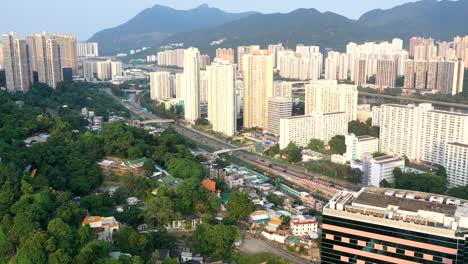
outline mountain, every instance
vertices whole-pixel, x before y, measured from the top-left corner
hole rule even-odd
[[[343,50],[348,42],[352,41],[357,42],[387,40],[396,37],[407,39],[415,35],[432,37],[436,39],[451,40],[454,36],[468,34],[468,24],[465,20],[468,16],[468,0],[451,1],[424,0],[405,4],[386,10],[373,10],[366,13],[357,20],[353,20],[331,12],[322,13],[314,9],[301,9],[285,14],[257,14],[224,24],[213,28],[175,34],[167,38],[163,43],[177,43],[182,42],[187,46],[194,46],[199,47],[205,52],[212,54],[215,47],[208,45],[212,40],[225,39],[223,47],[235,47],[239,45],[256,44],[264,44],[280,42],[293,48],[298,43],[319,45],[324,48]]]
[[[299,43],[319,45],[323,47],[343,47],[343,44],[352,41],[363,41],[372,37],[373,30],[355,21],[334,13],[330,12],[321,13],[315,9],[299,9],[289,13],[261,14],[257,14],[241,19],[227,23],[217,27],[176,34],[167,38],[163,43],[183,43],[187,46],[190,45],[209,51],[214,48],[208,44],[214,40],[225,39],[222,45],[224,47],[235,47],[239,45],[256,44],[263,45],[280,42],[291,47]]]
[[[131,49],[140,48],[144,46],[152,47],[157,46],[165,39],[175,33],[182,32],[186,32],[204,28],[213,27],[245,17],[256,13],[253,12],[237,13],[231,13],[225,12],[216,8],[212,8],[205,4],[190,10],[177,10],[165,6],[157,5],[151,8],[145,9],[127,22],[123,24],[113,28],[103,30],[93,35],[88,41],[99,42],[100,53],[104,55],[115,54],[119,52],[126,52]]]
[[[386,10],[379,9],[370,11],[361,16],[358,22],[376,30],[382,36],[388,35],[397,36],[408,38],[415,35],[447,40],[452,39],[454,36],[468,33],[468,24],[467,20],[468,14],[468,0],[451,1],[447,0],[440,1],[434,0],[424,0],[405,4]]]

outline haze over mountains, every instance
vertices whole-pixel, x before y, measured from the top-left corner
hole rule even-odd
[[[342,49],[350,41],[364,41],[387,40],[397,36],[406,39],[414,35],[425,36],[443,40],[450,40],[456,35],[463,35],[468,34],[468,0],[451,1],[424,0],[417,2],[404,4],[387,10],[373,10],[364,14],[356,21],[331,12],[322,13],[314,9],[299,9],[289,13],[264,14],[252,12],[235,14],[226,12],[203,5],[190,10],[177,10],[159,5],[146,9],[126,23],[111,29],[107,29],[95,34],[90,40],[99,42],[102,54],[114,54],[118,52],[126,52],[130,49],[145,46],[156,48],[162,45],[172,43],[183,43],[187,46],[195,46],[206,52],[212,54],[214,49],[218,47],[209,45],[213,40],[226,39],[220,46],[225,47],[235,47],[239,45],[256,44],[266,44],[280,42],[291,47],[299,43],[319,45],[324,48]]]

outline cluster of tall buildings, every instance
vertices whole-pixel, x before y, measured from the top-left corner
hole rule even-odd
[[[27,91],[33,83],[37,82],[46,83],[51,87],[55,88],[59,82],[66,80],[72,80],[74,75],[77,74],[77,54],[76,39],[73,35],[47,33],[31,34],[26,39],[22,39],[18,33],[2,34],[3,49],[2,47],[3,61],[3,66],[5,70],[7,89],[10,91]]]
[[[184,49],[170,49],[172,50],[168,50],[162,51],[157,53],[156,58],[157,62],[159,66],[166,66],[182,68],[184,67]],[[200,55],[199,58],[200,68],[205,70],[207,65],[210,65],[211,61],[209,56],[207,55]]]
[[[406,65],[404,87],[409,88],[432,91],[436,90],[443,94],[454,95],[462,93],[463,89],[464,73],[464,62],[460,60],[456,60],[444,58],[436,58],[429,60],[407,60]]]
[[[176,49],[172,50],[168,50],[162,51],[157,53],[157,61],[159,66],[169,66],[182,68],[184,65],[184,49]]]
[[[310,46],[298,45],[295,51],[291,50],[283,50],[277,51],[277,68],[281,77],[289,79],[302,80],[316,80],[320,79],[323,63],[323,56],[320,52],[318,46]]]

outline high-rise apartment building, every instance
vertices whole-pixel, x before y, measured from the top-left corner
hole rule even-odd
[[[354,74],[351,76],[353,77],[352,79],[357,86],[362,86],[367,83],[367,64],[366,60],[361,58],[356,58],[358,59],[354,59]]]
[[[98,43],[94,42],[83,42],[75,44],[77,45],[77,56],[80,57],[98,57],[99,55]]]
[[[258,51],[260,50],[260,46],[258,45],[252,45],[250,46],[239,46],[237,49],[237,61],[238,71],[242,73],[243,67],[243,61],[244,55],[249,54],[252,52]]]
[[[358,90],[356,85],[338,84],[337,81],[324,80],[312,81],[305,86],[305,115],[317,112],[326,113],[341,112],[346,112],[348,122],[352,121],[357,119]]]
[[[284,48],[282,44],[280,43],[278,44],[273,44],[268,46],[268,50],[270,51],[273,56],[273,60],[274,64],[273,66],[276,70],[277,69],[278,61],[278,52],[283,50]]]
[[[274,89],[273,96],[286,97],[292,97],[293,86],[294,82],[281,81],[277,81],[275,82],[274,83]]]
[[[200,69],[201,69],[205,70],[207,66],[211,64],[211,60],[209,56],[210,55],[202,54],[204,55],[200,55]]]
[[[184,100],[185,96],[184,81],[183,79],[184,75],[183,73],[176,73],[175,79],[176,93],[176,98],[179,100]]]
[[[268,99],[268,120],[267,131],[272,134],[276,136],[280,136],[280,119],[290,117],[292,116],[292,97],[287,97],[275,96]]]
[[[77,64],[77,50],[76,37],[72,35],[64,34],[51,34],[53,38],[57,40],[59,46],[60,52],[60,63],[63,70],[67,70],[71,71],[72,75],[76,75],[78,67]]]
[[[390,104],[381,106],[380,140],[379,144],[380,151],[389,154],[399,156],[405,156],[410,160],[426,162],[433,164],[443,165],[446,159],[445,146],[450,143],[468,144],[468,114],[436,110],[429,104],[411,105],[394,105]],[[468,170],[466,174],[468,179]]]
[[[227,48],[218,48],[216,51],[216,58],[218,58],[222,60],[226,60],[230,62],[229,63],[233,64],[235,63],[234,56],[234,49],[230,48],[226,49]]]
[[[347,114],[343,112],[339,112],[335,113],[314,113],[303,116],[295,116],[287,118],[280,118],[280,148],[282,149],[286,148],[288,144],[292,142],[301,147],[307,146],[311,139],[318,139],[324,141],[327,145],[331,138],[337,135],[346,135],[348,131],[348,125]]]
[[[437,72],[437,88],[442,94],[455,95],[461,93],[463,90],[464,70],[464,66],[463,61],[454,61],[446,60],[438,63]]]
[[[468,202],[450,197],[427,193],[390,189],[369,188],[364,188],[357,192],[342,192],[337,195],[324,207],[323,212],[321,254],[321,262],[325,264],[366,263],[397,263],[402,264],[425,263],[463,263],[466,259],[465,254],[468,249],[467,237],[464,231],[468,228],[468,215],[466,206]]]
[[[236,74],[236,65],[227,60],[223,60],[216,58],[210,66],[207,67],[208,91],[208,119],[213,127],[213,131],[221,133],[227,136],[232,136],[236,133],[237,127],[236,98],[235,90]]]
[[[184,84],[183,86],[184,92],[184,104],[185,120],[190,123],[194,124],[197,119],[200,118],[200,54],[197,48],[189,48],[184,51],[184,76],[183,80]]]
[[[82,65],[83,69],[83,75],[84,79],[88,81],[92,81],[95,79],[97,72],[97,66],[96,61],[84,61]]]
[[[445,144],[444,156],[445,154],[443,166],[446,168],[449,188],[450,187],[464,186],[468,185],[468,179],[467,175],[468,171],[468,144],[454,143]]]
[[[2,35],[3,51],[3,61],[5,70],[6,80],[6,86],[8,90],[13,92],[16,91],[24,92],[28,91],[31,85],[31,80],[30,63],[28,54],[27,45],[25,40],[21,40],[19,34],[13,32],[9,34]]]
[[[279,51],[278,54],[278,63],[279,75],[284,78],[290,79],[301,80],[318,80],[320,77],[322,71],[323,57],[321,53],[308,53],[315,50],[311,48],[307,49],[298,48],[306,53],[300,53],[289,50]]]
[[[244,55],[243,60],[244,86],[244,128],[251,128],[256,127],[263,128],[267,128],[268,104],[268,98],[273,96],[273,57],[268,50],[261,50],[259,51],[253,51],[249,54]]]
[[[416,64],[414,60],[408,60],[404,63],[406,64],[405,69],[404,87],[407,88],[411,88],[411,89],[415,88],[415,78],[416,68]]]
[[[184,49],[177,49],[173,50],[165,50],[157,53],[156,58],[157,56],[157,64],[160,66],[168,66],[181,68],[183,67],[184,59]]]
[[[111,66],[111,77],[113,78],[118,76],[122,76],[123,74],[122,66],[122,62],[118,61],[112,61],[110,62]]]
[[[426,89],[427,85],[427,78],[428,62],[425,60],[419,60],[415,62],[415,88],[418,89]]]
[[[376,85],[384,87],[393,88],[395,88],[396,84],[395,86],[397,76],[397,72],[396,61],[392,59],[378,59],[377,64]]]
[[[54,36],[53,34],[43,33],[30,35],[27,38],[28,48],[31,64],[31,72],[37,74],[37,81],[46,84],[52,88],[56,88],[59,82],[63,81],[63,68],[61,64],[61,51],[58,40]]]
[[[111,65],[110,61],[99,61],[97,62],[96,63],[96,77],[100,80],[111,80],[112,78],[112,72]]]
[[[410,39],[409,50],[409,55],[411,58],[415,58],[416,48],[418,46],[423,46],[434,45],[434,40],[429,38],[429,39],[424,38],[420,37],[413,37]]]
[[[151,72],[150,75],[150,87],[151,99],[153,100],[157,100],[168,99],[173,97],[173,95],[172,91],[174,90],[173,86],[174,84],[171,77],[172,74],[169,72],[162,71],[160,72]]]
[[[209,92],[208,85],[208,80],[207,71],[203,70],[201,70],[200,73],[200,103],[207,103],[208,101]]]

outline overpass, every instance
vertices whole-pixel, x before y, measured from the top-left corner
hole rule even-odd
[[[127,89],[125,90],[121,90],[124,91],[126,93],[133,93],[138,95],[139,94],[145,91],[143,90],[137,90],[131,89]]]
[[[212,153],[215,155],[217,155],[227,153],[231,153],[237,151],[246,150],[250,150],[255,146],[246,146],[248,147],[244,147],[233,149],[228,149],[220,150]]]
[[[154,119],[152,120],[146,120],[141,122],[141,124],[145,124],[158,123],[174,123],[174,120],[170,119]]]

